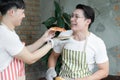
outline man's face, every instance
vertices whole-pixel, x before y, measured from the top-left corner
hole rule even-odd
[[[88,25],[87,20],[89,20],[85,18],[84,13],[82,9],[77,9],[72,13],[71,18],[71,29],[74,31],[80,31],[86,29],[86,28]]]
[[[14,9],[13,18],[14,19],[13,22],[14,26],[20,26],[23,18],[25,17],[24,9],[16,9],[15,11]]]

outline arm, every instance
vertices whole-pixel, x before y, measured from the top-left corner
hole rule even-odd
[[[107,60],[107,62],[99,64],[96,65],[98,65],[98,69],[95,73],[88,77],[77,79],[75,80],[100,80],[108,76],[109,70],[109,62]]]
[[[19,54],[15,55],[15,57],[24,61],[25,63],[30,64],[34,63],[46,54],[47,54],[48,51],[53,47],[51,43],[49,43],[45,45],[42,47],[41,46],[48,40],[52,38],[53,37],[55,32],[51,31],[52,30],[47,30],[43,36],[38,40],[34,43],[33,44],[23,48],[23,49]],[[41,47],[42,48],[38,49],[40,47]]]
[[[54,37],[55,33],[56,32],[52,31],[50,29],[46,31],[42,37],[32,44],[27,46],[27,49],[31,52],[33,52],[39,48],[47,41],[53,37]]]
[[[41,38],[37,40],[37,41],[30,45],[26,46],[27,48],[30,52],[34,52],[36,50],[40,47],[46,42],[44,38]]]
[[[57,74],[55,70],[55,68],[56,62],[60,54],[58,52],[57,54],[53,51],[50,56],[48,60],[48,67],[49,67],[46,73],[46,79],[49,80],[53,80],[53,77],[54,79],[57,75]]]
[[[25,63],[30,64],[34,63],[46,54],[47,54],[47,53],[52,47],[50,43],[43,46],[43,47],[39,49],[32,53],[25,47],[24,46],[23,50],[18,54],[14,56],[19,59],[24,61]]]
[[[108,76],[109,70],[109,60],[107,54],[106,47],[103,41],[101,40],[99,40],[98,45],[96,47],[95,60],[97,64],[98,68],[98,69],[94,74],[89,77],[88,78],[88,79],[93,80],[99,80],[104,78]]]
[[[104,78],[108,76],[109,70],[109,62],[107,60],[107,62],[99,64],[97,64],[98,66],[98,71],[97,71],[92,75],[87,78],[90,80],[99,80]]]
[[[60,53],[55,53],[53,50],[48,60],[48,67],[50,68],[51,67],[55,67],[57,60],[60,55]]]

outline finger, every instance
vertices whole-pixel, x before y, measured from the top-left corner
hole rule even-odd
[[[50,31],[49,34],[55,34],[55,31]]]
[[[52,36],[52,38],[56,35],[53,33]]]
[[[47,30],[51,33],[55,33],[57,31],[51,30],[53,29],[49,29]]]
[[[56,31],[49,29],[46,31],[50,32],[54,32],[55,34]]]
[[[48,34],[50,38],[53,38],[55,35],[55,33],[50,33],[52,34]]]

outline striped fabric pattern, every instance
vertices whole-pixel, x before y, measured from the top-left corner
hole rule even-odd
[[[14,58],[8,67],[2,72],[0,72],[0,80],[18,80],[19,75],[20,76],[24,76],[25,74],[24,64],[23,61],[19,60],[15,58]]]
[[[82,78],[91,74],[91,73],[88,68],[88,65],[86,63],[86,54],[83,50],[83,52],[70,50],[66,49],[63,49],[62,59],[63,63],[61,73],[60,71],[60,76],[64,77],[75,78]]]

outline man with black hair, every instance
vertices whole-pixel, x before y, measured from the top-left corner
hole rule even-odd
[[[42,45],[47,41],[53,37],[55,32],[51,31],[52,30],[47,30],[43,36],[34,43],[28,46],[25,46],[25,44],[21,42],[21,41],[15,31],[15,27],[20,26],[23,18],[25,17],[24,11],[25,7],[25,4],[23,0],[2,0],[1,4],[0,5],[0,10],[2,17],[0,27],[0,80],[25,80],[25,72],[24,65],[23,61],[24,62],[28,64],[31,64],[36,62],[37,61],[43,56],[52,48],[53,44],[49,42],[43,46]]]
[[[94,10],[89,6],[81,4],[78,4],[73,12],[71,16],[71,30],[69,30],[65,32],[60,33],[59,37],[60,36],[71,36],[71,37],[67,42],[63,43],[58,43],[58,46],[54,47],[53,50],[53,51],[50,56],[48,62],[48,66],[49,68],[46,73],[46,79],[49,80],[53,80],[53,78],[57,76],[57,73],[56,74],[55,67],[56,63],[59,56],[62,55],[62,65],[60,71],[60,72],[58,75],[59,76],[64,79],[61,80],[100,80],[108,75],[109,71],[109,62],[106,50],[106,47],[103,40],[91,32],[90,33],[89,29],[91,25],[94,21],[95,15]],[[94,72],[93,69],[95,68],[95,64],[97,64],[98,70]]]

